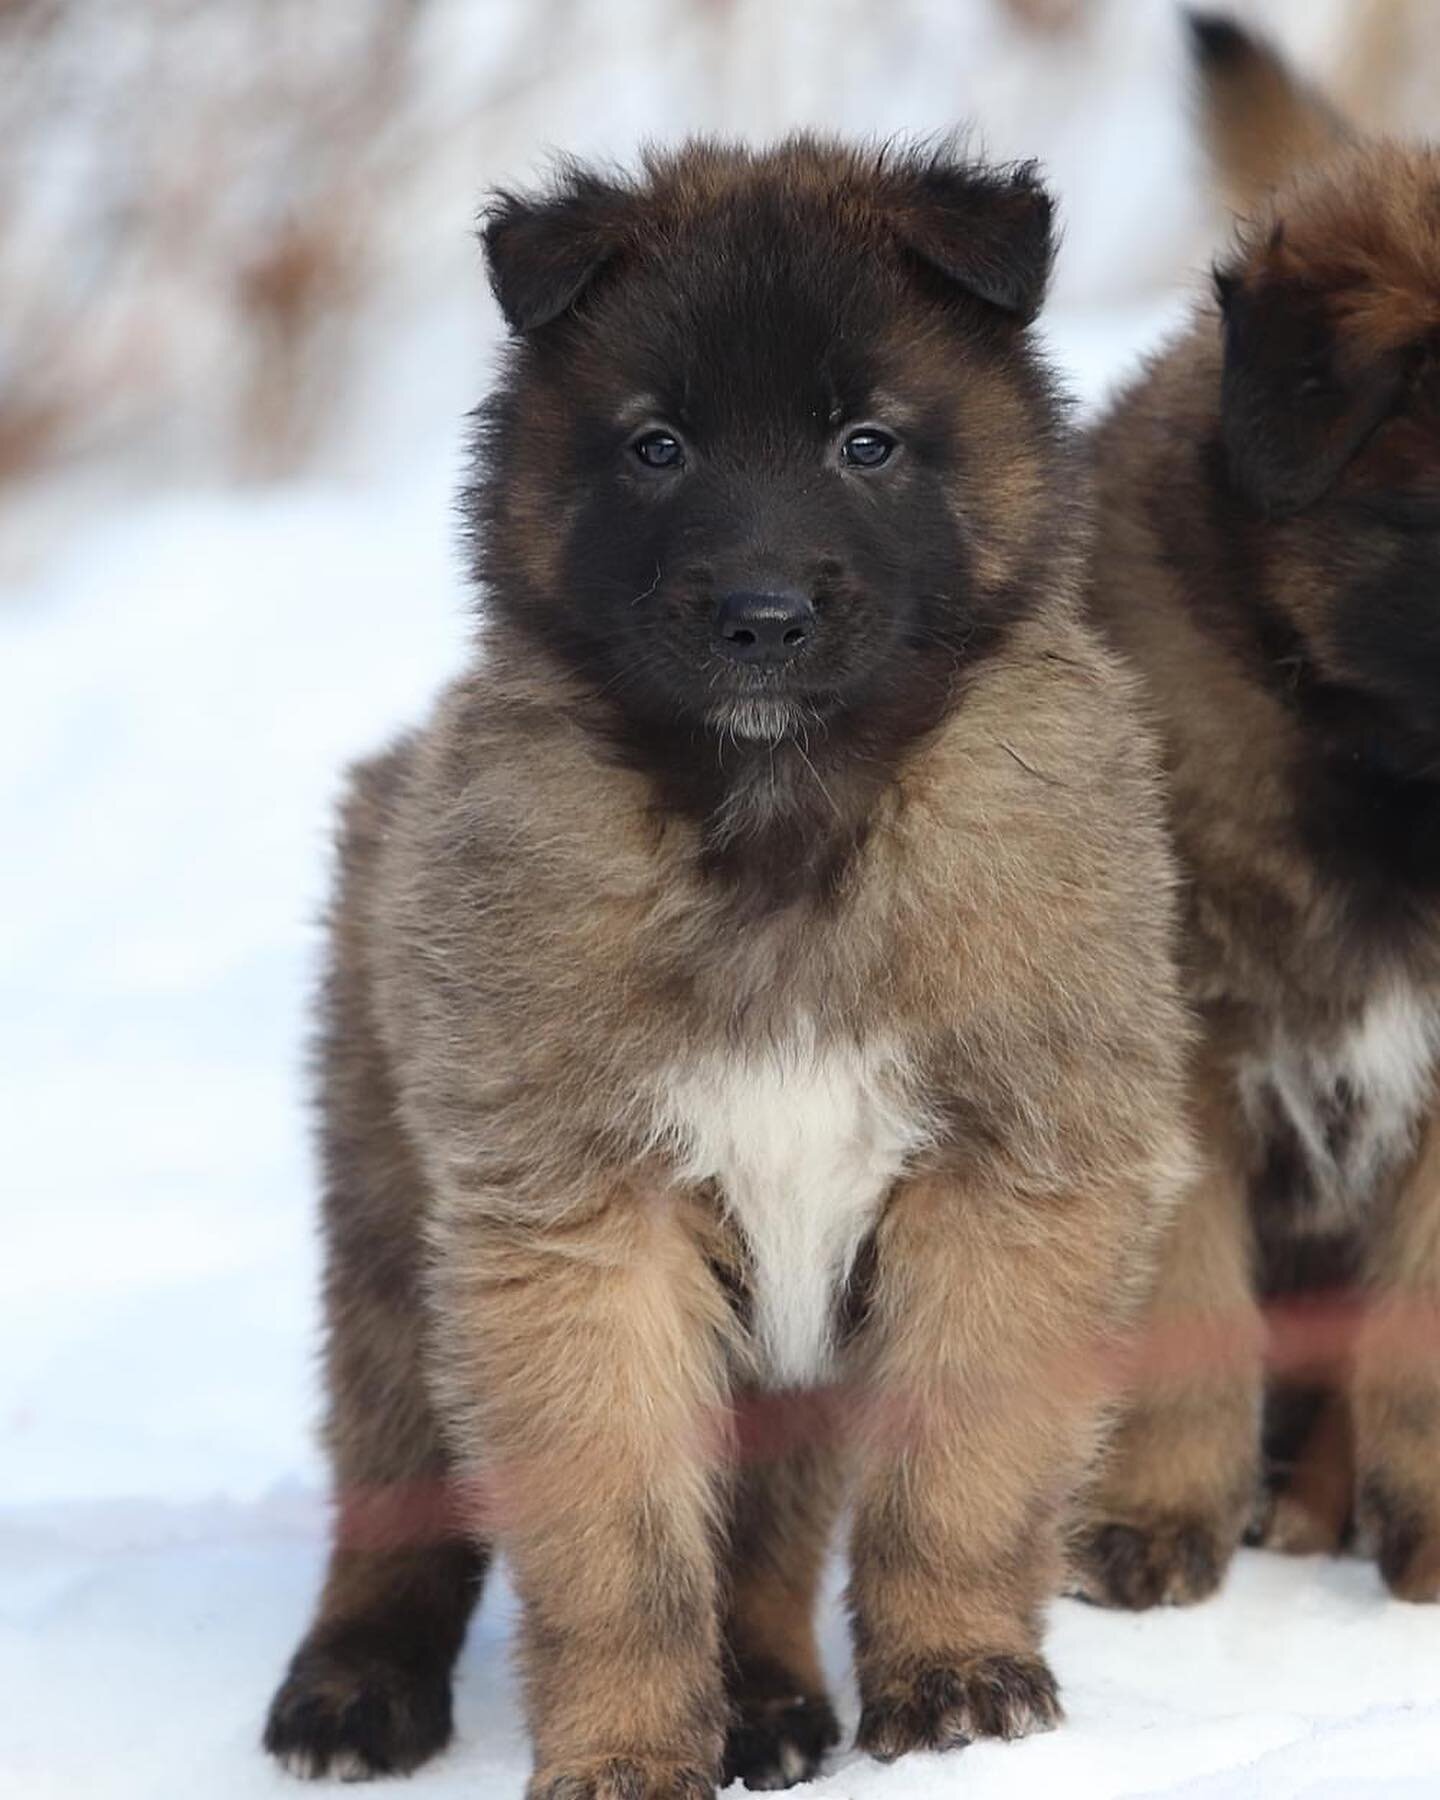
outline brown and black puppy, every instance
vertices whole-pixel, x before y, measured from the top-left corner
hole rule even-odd
[[[1098,1495],[1098,1519],[1083,1548],[1085,1590],[1124,1606],[1197,1599],[1215,1588],[1252,1509],[1261,1447],[1261,1302],[1274,1302],[1285,1380],[1271,1384],[1267,1443],[1274,1508],[1260,1535],[1297,1550],[1335,1542],[1354,1508],[1392,1592],[1415,1600],[1440,1598],[1440,1127],[1435,1089],[1440,1038],[1440,155],[1432,149],[1352,140],[1270,52],[1222,20],[1194,24],[1217,160],[1237,188],[1294,176],[1252,209],[1188,335],[1155,360],[1096,432],[1100,517],[1092,611],[1140,673],[1166,746],[1173,823],[1188,893],[1188,977],[1206,1035],[1198,1086],[1207,1174],[1175,1224],[1161,1279],[1150,1365]]]
[[[483,421],[468,508],[484,599],[480,651],[420,734],[358,773],[347,808],[323,1020],[331,1445],[340,1502],[338,1537],[319,1614],[273,1706],[266,1742],[301,1774],[409,1771],[448,1739],[451,1670],[491,1544],[508,1556],[520,1597],[536,1798],[654,1800],[711,1795],[722,1776],[774,1788],[810,1775],[834,1737],[810,1617],[842,1479],[834,1440],[753,1443],[744,1403],[763,1389],[846,1383],[861,1744],[883,1758],[1052,1725],[1059,1708],[1039,1640],[1065,1506],[1095,1439],[1105,1344],[1125,1325],[1182,1163],[1183,1023],[1172,966],[1170,868],[1150,744],[1135,724],[1126,678],[1077,619],[1084,521],[1063,414],[1028,336],[1050,268],[1049,203],[1033,178],[935,156],[853,151],[801,138],[765,155],[699,144],[626,181],[572,167],[548,196],[500,199],[484,228],[493,281],[515,339]]]

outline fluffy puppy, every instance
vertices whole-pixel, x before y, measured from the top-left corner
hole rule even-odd
[[[844,1423],[855,1512],[852,1589],[865,1747],[883,1757],[1052,1725],[1059,1705],[1038,1643],[1064,1508],[1095,1436],[1103,1348],[1126,1318],[1181,1161],[1182,1019],[1172,966],[1171,876],[1150,746],[1134,722],[1126,680],[1077,619],[1083,520],[1062,412],[1028,336],[1050,268],[1049,203],[1031,173],[797,139],[765,155],[701,144],[651,161],[636,181],[569,167],[548,195],[498,199],[483,232],[496,294],[514,334],[466,500],[483,597],[480,650],[420,733],[357,773],[346,809],[322,1037],[331,1426],[340,1526],[319,1614],[273,1706],[266,1742],[292,1769],[356,1776],[415,1767],[449,1737],[451,1669],[491,1544],[505,1551],[519,1592],[536,1800],[679,1800],[737,1776],[767,1788],[810,1776],[835,1735],[810,1617],[841,1481],[837,1440],[745,1429],[763,1389],[853,1383]]]
[[[1353,140],[1269,50],[1220,19],[1194,23],[1213,150],[1233,184],[1293,177],[1253,206],[1188,334],[1154,361],[1095,433],[1100,517],[1091,611],[1141,676],[1168,758],[1173,828],[1187,882],[1186,975],[1205,1030],[1196,1094],[1207,1174],[1172,1228],[1156,1306],[1156,1355],[1112,1458],[1082,1550],[1083,1584],[1094,1597],[1129,1606],[1198,1599],[1215,1588],[1252,1509],[1262,1444],[1261,1302],[1290,1324],[1303,1296],[1312,1328],[1277,1340],[1288,1366],[1270,1386],[1265,1458],[1275,1505],[1259,1534],[1299,1550],[1336,1542],[1354,1510],[1392,1593],[1420,1601],[1440,1596],[1440,1363],[1433,1357],[1440,1284],[1440,1136],[1436,1099],[1440,990],[1440,158],[1433,149]]]

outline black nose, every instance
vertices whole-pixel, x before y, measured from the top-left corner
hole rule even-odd
[[[814,610],[808,599],[796,593],[739,591],[726,594],[720,600],[714,623],[714,640],[721,653],[733,661],[755,665],[780,665],[793,659],[804,646],[814,629]]]

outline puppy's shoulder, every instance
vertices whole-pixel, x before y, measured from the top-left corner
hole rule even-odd
[[[1017,626],[1005,648],[976,676],[964,701],[937,742],[929,778],[950,793],[964,823],[1023,839],[1028,832],[1046,838],[1056,830],[1083,847],[1089,835],[1118,833],[1141,841],[1160,832],[1157,746],[1144,720],[1137,681],[1123,662],[1071,608],[1047,613]]]
[[[912,859],[925,868],[935,914],[952,936],[957,969],[990,967],[996,988],[1059,987],[1070,993],[1131,988],[1154,996],[1170,990],[1175,904],[1174,863],[1166,833],[1157,747],[1137,708],[1133,677],[1078,619],[1063,613],[1018,628],[1010,645],[976,678],[965,701],[912,776],[911,803],[901,817]]]
[[[645,778],[603,750],[581,721],[581,699],[559,682],[518,678],[507,669],[482,666],[467,673],[447,688],[411,751],[411,773],[404,799],[404,836],[409,855],[503,889],[518,884],[532,892],[579,882],[600,891],[646,880],[665,851],[663,822],[657,821]]]

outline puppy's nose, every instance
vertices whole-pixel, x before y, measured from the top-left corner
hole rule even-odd
[[[809,600],[799,593],[738,591],[725,594],[719,602],[714,623],[714,642],[721,653],[735,662],[773,666],[788,662],[798,654],[814,631],[814,610]]]

